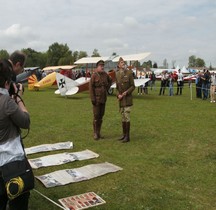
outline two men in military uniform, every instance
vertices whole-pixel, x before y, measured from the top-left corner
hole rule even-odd
[[[100,133],[101,129],[102,122],[105,111],[105,106],[107,98],[107,91],[110,87],[112,83],[112,79],[104,70],[104,62],[105,61],[101,60],[97,62],[95,71],[91,77],[90,84],[89,88],[91,101],[93,106],[93,114],[94,118],[93,121],[94,139],[97,140],[102,138]],[[119,102],[119,106],[122,117],[122,124],[123,136],[118,140],[122,140],[123,144],[130,141],[130,116],[131,106],[133,105],[132,94],[135,88],[133,74],[132,70],[127,69],[124,60],[120,57],[118,64],[118,70],[116,73],[116,82],[117,98]]]

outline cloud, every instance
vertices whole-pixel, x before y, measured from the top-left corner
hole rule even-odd
[[[124,19],[125,26],[131,28],[135,28],[133,29],[138,28],[138,24],[139,25],[136,19],[133,17],[126,16]]]
[[[17,50],[18,49],[21,49],[21,46],[23,46],[22,48],[26,47],[27,43],[32,40],[34,40],[38,38],[38,36],[33,33],[31,28],[26,26],[22,26],[19,24],[14,24],[3,30],[0,30],[0,35],[1,41],[0,48],[5,49],[14,50],[15,46]]]
[[[216,52],[215,48],[216,42],[215,36],[216,32],[215,24],[216,20],[216,2],[211,0],[181,0],[177,1],[169,0],[162,0],[159,2],[155,0],[137,0],[133,1],[129,0],[121,0],[117,1],[113,0],[96,0],[92,1],[86,0],[43,0],[43,7],[35,0],[22,0],[18,1],[5,1],[4,8],[1,12],[0,37],[1,38],[0,49],[5,49],[10,51],[29,47],[38,51],[46,51],[50,45],[56,42],[67,44],[72,51],[77,50],[85,50],[90,55],[96,47],[102,56],[108,56],[115,52],[123,55],[143,52],[148,51],[152,52],[151,59],[161,64],[165,58],[169,61],[175,60],[183,65],[188,64],[188,57],[193,54],[198,57],[202,58],[216,66]],[[16,10],[25,11],[19,13]]]

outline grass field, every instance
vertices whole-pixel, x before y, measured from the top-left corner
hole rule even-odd
[[[187,209],[196,210],[211,210],[216,209],[216,192],[215,188],[216,178],[216,149],[215,130],[216,104],[195,98],[195,89],[193,88],[192,101],[189,89],[186,83],[182,96],[158,96],[159,90],[150,91],[148,95],[137,96],[137,90],[134,91],[134,104],[131,115],[131,142],[123,144],[116,140],[121,136],[121,121],[118,109],[118,103],[115,96],[108,96],[106,111],[101,133],[105,136],[105,140],[95,141],[92,137],[92,109],[88,92],[80,93],[70,98],[64,98],[54,94],[54,88],[38,91],[31,91],[25,90],[24,99],[31,116],[31,128],[30,133],[24,141],[25,147],[29,147],[46,143],[54,143],[72,140],[74,144],[73,152],[88,149],[100,154],[99,158],[90,160],[78,161],[59,166],[43,168],[34,171],[35,175],[40,175],[57,170],[69,168],[75,168],[94,163],[109,162],[121,167],[122,171],[105,175],[90,180],[47,189],[36,179],[36,189],[56,202],[60,198],[80,194],[91,191],[95,192],[105,200],[106,204],[91,209],[110,210],[183,210]],[[30,210],[55,210],[60,209],[32,190],[30,201]],[[35,159],[48,153],[41,153],[27,156]],[[60,153],[56,151],[48,154]]]

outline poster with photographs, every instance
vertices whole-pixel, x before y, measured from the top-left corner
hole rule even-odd
[[[68,197],[59,199],[59,201],[66,209],[75,210],[80,210],[85,209],[96,206],[106,203],[102,198],[95,193],[93,192],[89,192],[87,193],[86,193],[78,195]]]
[[[85,160],[99,157],[99,155],[90,150],[84,150],[82,151],[70,153],[62,153],[50,155],[45,156],[33,159],[28,159],[28,160],[30,164],[33,169],[37,169],[43,167],[53,166],[56,165],[60,165],[71,162],[79,160]]]
[[[31,147],[29,148],[25,148],[25,151],[26,155],[33,154],[41,152],[45,152],[57,150],[69,149],[73,148],[73,143],[69,141],[67,142],[63,142],[51,144],[44,144],[36,146]]]
[[[59,170],[44,175],[38,176],[34,176],[43,183],[45,187],[49,188],[68,184],[82,181],[91,179],[100,176],[110,173],[116,172],[120,170],[122,170],[123,169],[113,164],[106,162],[104,163],[92,164],[88,165],[78,168]]]

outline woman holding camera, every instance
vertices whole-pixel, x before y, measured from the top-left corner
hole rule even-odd
[[[30,125],[30,117],[28,112],[21,97],[23,93],[22,85],[20,83],[18,91],[15,83],[12,84],[16,94],[11,96],[9,94],[9,89],[12,82],[12,75],[13,71],[11,63],[7,60],[1,60],[0,63],[0,210],[5,210],[8,202],[10,210],[28,210],[28,202],[30,194],[29,190],[27,188],[26,180],[17,178],[23,177],[18,172],[23,165],[24,169],[21,170],[25,172],[25,176],[28,181],[34,182],[34,177],[31,168],[28,163],[25,154],[22,142],[20,131],[21,128],[25,129],[29,129]],[[15,170],[17,167],[19,170]],[[31,174],[28,174],[30,170]],[[15,179],[17,181],[12,181]]]

